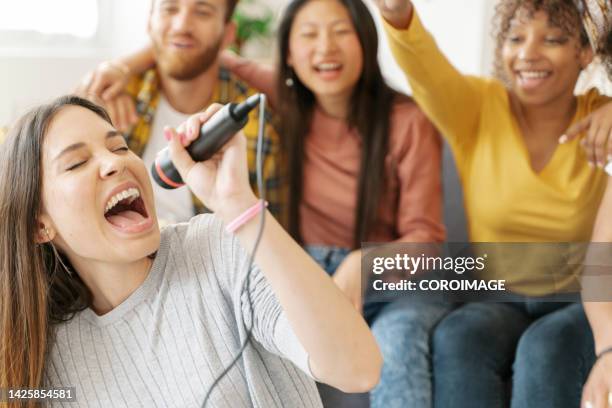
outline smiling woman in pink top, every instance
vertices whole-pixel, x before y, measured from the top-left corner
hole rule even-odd
[[[441,217],[440,141],[435,128],[411,99],[391,89],[384,81],[377,61],[378,41],[375,24],[366,6],[360,1],[297,0],[290,3],[280,24],[278,35],[280,56],[277,68],[268,68],[226,53],[223,60],[234,73],[268,94],[279,115],[280,131],[287,156],[289,185],[289,231],[324,268],[356,306],[361,309],[361,242],[442,242],[446,236]],[[384,361],[381,382],[371,395],[371,407],[428,406],[431,396],[430,379],[420,374],[429,371],[428,347],[431,328],[450,310],[446,304],[420,302],[417,306],[415,299],[403,299],[381,306],[365,301],[364,310],[383,353]]]

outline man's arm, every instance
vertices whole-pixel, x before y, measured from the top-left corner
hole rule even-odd
[[[595,343],[595,352],[598,357],[592,369],[587,382],[583,388],[582,406],[594,408],[607,407],[612,389],[612,353],[608,352],[612,345],[612,300],[605,302],[589,302],[587,298],[583,304],[587,316],[592,329]],[[609,178],[605,194],[599,209],[592,239],[594,243],[593,248],[607,250],[607,248],[597,248],[597,246],[612,242],[612,225],[609,221],[612,210],[612,178]],[[604,279],[604,277],[596,275],[595,279]],[[589,297],[587,292],[584,297]]]

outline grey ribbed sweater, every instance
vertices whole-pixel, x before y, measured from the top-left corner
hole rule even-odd
[[[78,314],[70,321],[57,326],[53,337],[45,373],[46,387],[76,387],[76,403],[57,403],[53,406],[130,407],[200,407],[207,390],[214,379],[233,358],[246,336],[245,326],[250,325],[247,295],[239,296],[245,279],[248,256],[235,238],[225,233],[221,221],[212,215],[194,217],[190,223],[167,227],[162,232],[161,244],[150,272],[143,284],[120,305],[105,315],[99,317],[90,308]],[[251,278],[251,294],[254,306],[254,327],[255,349],[249,345],[238,364],[217,386],[207,406],[223,408],[248,407],[322,407],[319,395],[309,372],[307,355],[294,334],[273,292],[262,274],[254,267]]]

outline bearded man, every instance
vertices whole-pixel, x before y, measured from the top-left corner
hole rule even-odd
[[[219,64],[220,52],[233,42],[236,28],[231,19],[237,0],[153,0],[147,26],[154,57],[154,65],[140,75],[132,78],[126,89],[135,104],[137,119],[124,132],[131,150],[142,157],[148,168],[153,163],[157,153],[167,145],[163,130],[165,126],[176,127],[191,115],[204,109],[213,103],[242,102],[255,92],[238,80]],[[271,115],[267,114],[264,147],[263,173],[269,209],[280,221],[284,204],[281,186],[279,160],[279,138],[269,123]],[[164,223],[188,221],[193,215],[204,211],[205,207],[187,189],[165,190],[154,184],[158,218]],[[251,183],[257,194],[255,166],[258,113],[255,109],[244,131],[248,141],[248,157]]]

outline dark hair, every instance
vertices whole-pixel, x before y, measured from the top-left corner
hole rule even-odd
[[[227,0],[227,5],[226,16],[226,21],[230,21],[234,13],[236,7],[238,3],[238,0]]]
[[[604,43],[604,47],[600,54],[605,68],[608,74],[609,79],[612,81],[612,27],[611,27]]]
[[[356,129],[361,139],[361,161],[356,200],[355,227],[353,243],[354,248],[359,248],[362,241],[366,240],[370,228],[378,213],[385,170],[385,159],[388,149],[388,137],[390,125],[390,113],[397,94],[385,83],[377,60],[378,46],[378,37],[374,21],[368,9],[361,0],[338,0],[349,12],[363,51],[364,68],[353,92],[348,119],[349,126]],[[301,242],[299,215],[299,206],[302,199],[304,151],[305,139],[309,131],[315,104],[315,96],[295,75],[287,63],[289,52],[289,36],[296,15],[309,0],[294,0],[288,6],[280,24],[278,34],[280,58],[277,88],[279,99],[284,102],[279,106],[280,125],[289,173],[289,231],[296,241]],[[293,79],[293,87],[286,86],[286,78]]]
[[[539,11],[544,11],[548,16],[549,21],[552,26],[560,28],[567,35],[572,36],[578,32],[580,37],[580,45],[583,47],[589,46],[589,41],[587,33],[581,21],[580,13],[573,0],[503,0],[496,6],[494,18],[494,35],[496,43],[495,58],[495,73],[498,78],[505,80],[505,77],[501,55],[503,46],[508,36],[512,21],[519,10],[524,9],[532,16]]]
[[[83,310],[91,305],[92,294],[76,273],[69,274],[62,264],[70,265],[67,258],[57,253],[51,243],[39,244],[35,241],[40,232],[38,221],[42,208],[42,153],[43,141],[51,120],[64,107],[73,105],[89,109],[107,122],[112,122],[105,110],[90,101],[74,96],[63,96],[45,105],[35,108],[21,118],[11,130],[4,144],[0,145],[0,219],[6,220],[0,224],[0,388],[38,388],[41,383],[51,324],[70,320],[76,312]]]

